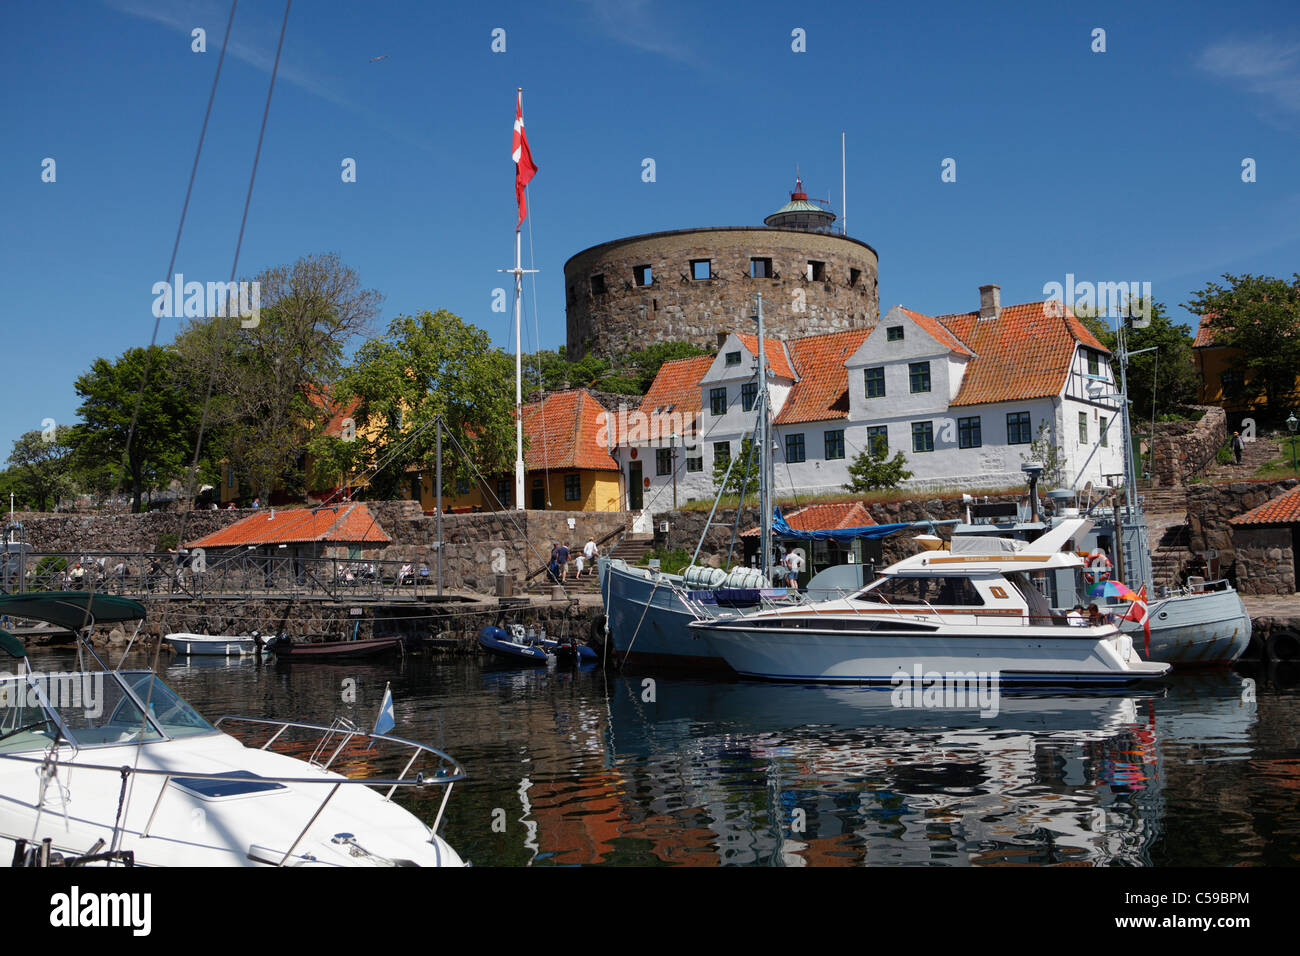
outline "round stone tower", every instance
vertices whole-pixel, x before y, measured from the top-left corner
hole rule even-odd
[[[660,341],[688,341],[713,349],[729,331],[748,331],[755,293],[763,293],[765,325],[770,336],[786,339],[825,332],[874,326],[878,317],[878,255],[869,244],[834,232],[835,214],[807,197],[799,180],[787,204],[764,219],[765,226],[684,229],[640,235],[606,242],[575,254],[565,265],[568,357],[576,360],[591,351],[605,356],[639,349]]]

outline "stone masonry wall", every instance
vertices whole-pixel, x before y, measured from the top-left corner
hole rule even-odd
[[[1153,487],[1180,487],[1214,461],[1217,452],[1226,442],[1228,433],[1226,415],[1222,408],[1211,406],[1193,406],[1204,413],[1199,422],[1176,422],[1159,424],[1149,454]]]
[[[767,227],[725,227],[657,233],[609,242],[578,253],[565,264],[568,356],[576,360],[592,350],[604,356],[664,341],[689,341],[706,348],[716,348],[719,333],[748,329],[754,293],[763,292],[766,331],[777,339],[874,326],[879,314],[877,253],[863,242],[833,234]],[[771,258],[776,278],[753,279],[749,277],[751,257]],[[713,278],[697,280],[691,278],[691,259],[711,259]],[[805,275],[810,260],[825,262],[825,275],[821,281],[810,281]],[[646,286],[635,285],[634,268],[650,264],[653,282]],[[593,294],[592,275],[603,274],[606,292]],[[853,282],[851,269],[859,273]]]
[[[1235,527],[1232,534],[1236,557],[1236,585],[1241,592],[1249,594],[1294,594],[1297,590],[1292,535],[1289,527]]]
[[[1295,478],[1273,481],[1234,482],[1223,484],[1194,484],[1187,487],[1188,511],[1189,550],[1194,552],[1217,548],[1224,566],[1235,561],[1234,528],[1230,522],[1232,518],[1260,505],[1300,483]]]
[[[496,577],[491,567],[495,549],[499,548],[508,572],[521,584],[527,573],[544,564],[554,541],[566,541],[580,548],[590,535],[598,540],[615,529],[626,527],[626,514],[619,512],[512,511],[443,516],[445,550],[444,581],[448,587],[492,592]],[[175,535],[181,530],[180,514],[154,512],[140,515],[18,515],[33,552],[89,553],[106,552],[152,552],[159,549],[163,534]],[[418,501],[365,501],[376,521],[393,540],[387,548],[365,551],[366,558],[424,564],[433,570],[437,559],[437,518],[423,514]],[[259,511],[246,510],[188,511],[183,540],[192,541]]]

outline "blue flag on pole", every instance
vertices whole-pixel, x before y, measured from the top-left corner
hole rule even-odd
[[[393,707],[393,700],[390,685],[386,685],[385,693],[374,727],[373,734],[384,734],[395,728],[395,719]]]

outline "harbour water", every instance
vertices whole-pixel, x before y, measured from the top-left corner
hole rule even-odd
[[[1294,865],[1300,861],[1300,694],[1294,669],[1179,674],[1154,691],[1051,695],[1002,692],[996,716],[980,716],[978,709],[894,707],[889,688],[829,687],[693,680],[648,673],[499,668],[477,659],[416,655],[385,664],[164,663],[164,679],[211,719],[227,713],[328,723],[338,715],[369,728],[387,682],[394,692],[397,735],[430,743],[455,756],[470,777],[452,793],[442,834],[475,865],[780,865],[797,866],[1059,864],[1139,866]],[[33,667],[51,672],[73,666],[71,652],[41,649],[32,651]],[[430,821],[436,812],[436,793],[407,804]],[[398,758],[373,757],[372,765],[399,772]]]

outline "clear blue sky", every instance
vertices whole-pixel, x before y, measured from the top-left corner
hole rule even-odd
[[[293,6],[239,270],[245,276],[309,253],[336,252],[387,299],[380,327],[396,314],[448,307],[509,345],[511,320],[490,307],[513,255],[513,169],[509,155],[515,88],[522,85],[530,142],[540,170],[531,190],[531,221],[541,346],[564,344],[563,262],[576,251],[610,238],[662,229],[755,223],[786,201],[797,162],[810,195],[841,207],[839,134],[847,131],[849,232],[879,250],[881,307],[901,302],[931,315],[977,308],[980,283],[1001,283],[1004,303],[1033,300],[1051,280],[1146,281],[1180,321],[1194,322],[1179,303],[1225,271],[1289,275],[1300,266],[1300,12],[1292,2],[1039,3],[816,4],[608,1],[455,4],[298,1]],[[0,452],[43,420],[75,421],[74,380],[95,360],[150,341],[152,285],[164,277],[229,7],[226,0],[7,1],[1,8],[0,271],[3,278],[6,399],[0,407]],[[178,271],[202,281],[227,278],[283,5],[269,0],[241,0],[180,252]],[[193,28],[207,29],[207,53],[190,51]],[[354,157],[359,181],[342,183],[340,163]],[[956,159],[957,182],[940,182],[943,158]],[[1256,159],[1258,182],[1242,183],[1241,161]],[[57,182],[41,182],[43,158],[56,159]],[[657,182],[641,181],[643,158],[655,159]],[[793,29],[806,31],[806,53],[791,51]],[[1094,28],[1105,29],[1106,53],[1092,53]],[[496,27],[506,30],[506,53],[491,52]],[[178,323],[164,319],[160,340],[172,339]]]

